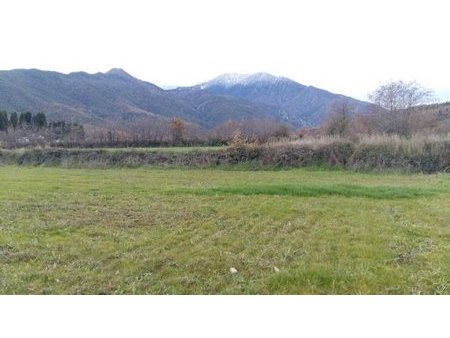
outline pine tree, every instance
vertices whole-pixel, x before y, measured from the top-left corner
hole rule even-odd
[[[10,115],[9,122],[9,127],[13,129],[14,130],[16,130],[18,126],[18,116],[16,112],[12,112]]]
[[[6,112],[2,111],[0,111],[0,131],[7,132],[8,130],[8,117]]]
[[[22,129],[25,127],[25,115],[22,111],[22,113],[20,113],[19,120],[19,128]]]
[[[25,127],[27,128],[31,128],[32,126],[33,120],[33,116],[31,112],[28,112],[24,113],[24,119]]]
[[[46,127],[47,126],[47,122],[46,115],[43,113],[38,113],[33,117],[32,122],[33,120],[33,126],[37,128],[39,130]]]

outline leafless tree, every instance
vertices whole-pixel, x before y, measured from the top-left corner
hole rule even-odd
[[[239,124],[238,122],[233,120],[229,120],[216,126],[210,130],[209,135],[210,138],[219,140],[223,141],[227,141],[233,139],[238,133],[239,135]]]
[[[425,104],[430,103],[434,100],[433,93],[416,82],[393,81],[385,84],[378,87],[374,92],[369,95],[369,99],[375,104],[375,117],[374,121],[375,127],[378,131],[388,133],[395,133],[404,136],[409,136],[411,132],[411,114],[414,107]]]
[[[349,128],[354,111],[354,107],[346,100],[339,100],[331,104],[327,117],[322,124],[322,128],[326,134],[333,135],[346,136],[349,132]]]

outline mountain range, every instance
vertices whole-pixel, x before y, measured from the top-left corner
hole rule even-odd
[[[317,125],[323,119],[332,103],[341,100],[345,100],[361,112],[367,111],[369,104],[355,99],[310,86],[306,86],[284,77],[278,77],[265,73],[259,73],[247,75],[237,74],[224,74],[209,81],[194,86],[165,90],[151,83],[137,79],[121,69],[115,68],[105,73],[88,74],[82,71],[68,74],[34,69],[22,69],[6,71],[0,71],[0,110],[17,111],[45,112],[50,119],[70,121],[98,126],[125,125],[136,120],[148,118],[166,119],[175,116],[208,129],[227,120],[238,120],[250,118],[263,118],[290,124],[296,127]]]

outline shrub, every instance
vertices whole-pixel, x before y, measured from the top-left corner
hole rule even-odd
[[[37,165],[44,165],[76,167],[105,167],[120,166],[135,167],[140,166],[185,167],[206,167],[227,165],[246,164],[253,168],[281,168],[315,166],[322,166],[344,168],[356,170],[381,170],[392,169],[405,171],[430,173],[439,171],[450,172],[450,138],[427,137],[415,137],[408,139],[395,136],[386,136],[380,135],[352,141],[337,137],[315,138],[264,144],[249,143],[237,135],[229,147],[221,150],[178,152],[161,151],[157,152],[127,149],[118,150],[80,149],[38,149],[19,151],[0,151],[0,164]]]

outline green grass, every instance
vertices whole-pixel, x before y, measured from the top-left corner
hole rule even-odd
[[[411,198],[429,196],[440,191],[435,189],[422,189],[406,187],[399,187],[395,186],[389,187],[371,187],[359,185],[339,184],[299,184],[251,185],[243,184],[245,185],[226,187],[203,189],[181,189],[174,192],[177,193],[192,193],[198,195],[218,195],[229,194],[249,196],[254,195],[296,196],[299,197],[317,197],[325,195],[333,195],[349,197],[358,197],[378,199],[392,199]]]
[[[381,174],[305,169],[275,171],[158,169],[73,169],[5,166],[0,168],[0,294],[295,294],[450,294],[450,175]],[[230,274],[229,267],[236,267],[238,274]]]

